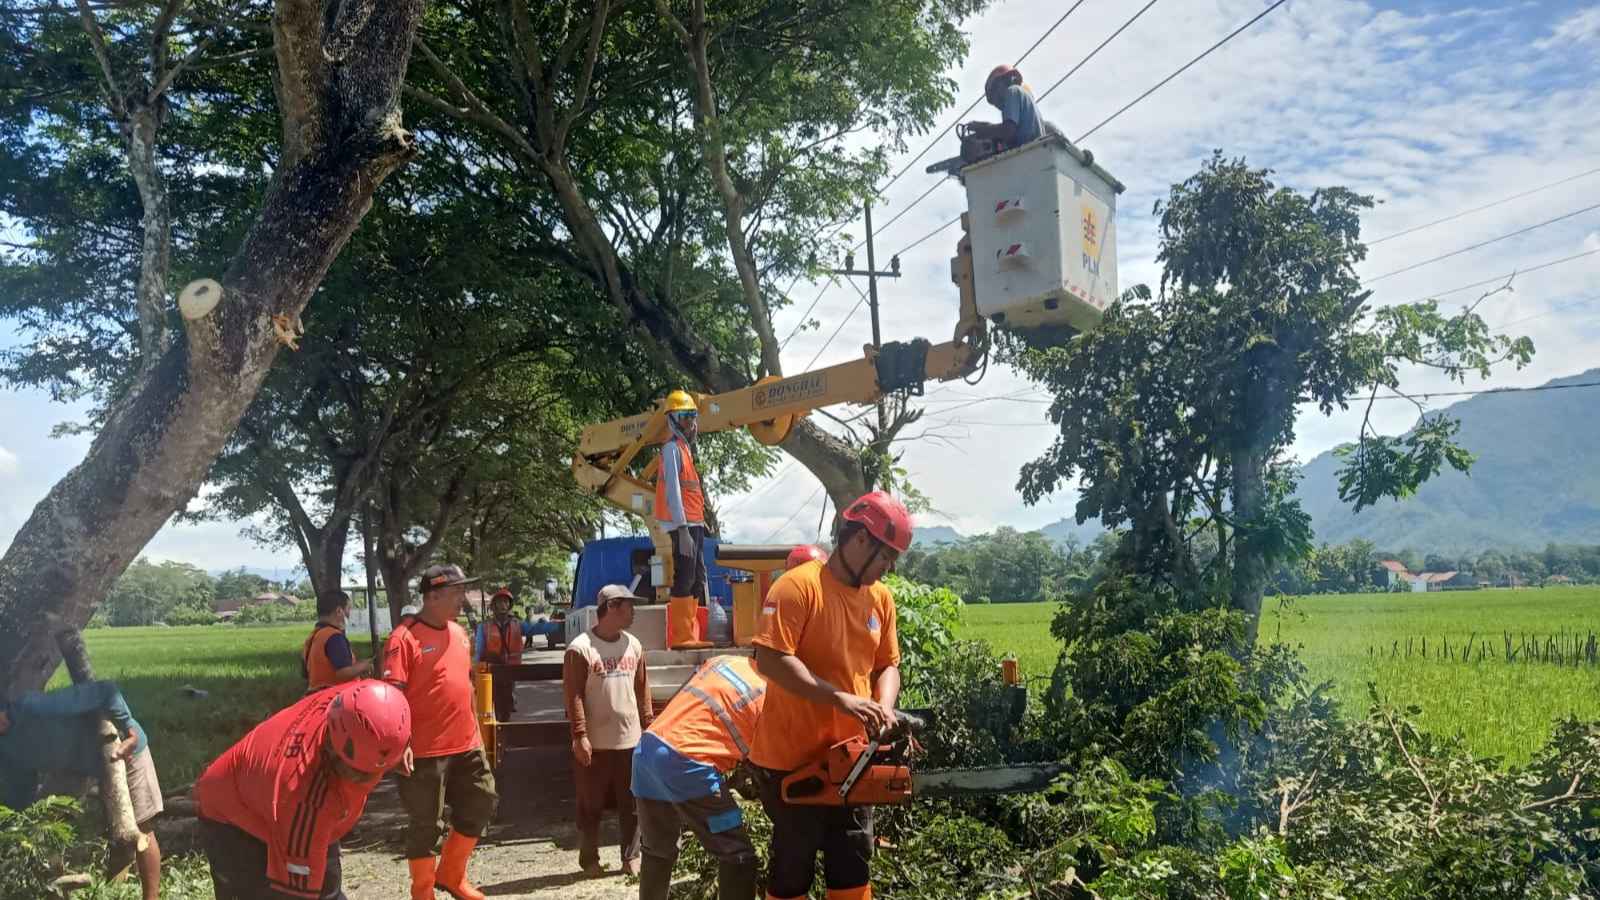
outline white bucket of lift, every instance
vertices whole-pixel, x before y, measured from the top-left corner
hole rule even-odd
[[[967,166],[961,172],[967,190],[978,312],[998,324],[1019,328],[1066,324],[1083,331],[1094,327],[1118,293],[1115,222],[1116,196],[1124,186],[1063,137],[1053,135]]]

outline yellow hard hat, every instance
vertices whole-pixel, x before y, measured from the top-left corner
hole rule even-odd
[[[674,390],[666,397],[666,407],[668,413],[683,412],[698,412],[698,407],[694,397],[684,390]]]

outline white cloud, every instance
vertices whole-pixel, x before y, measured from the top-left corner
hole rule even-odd
[[[17,455],[12,451],[3,446],[0,446],[0,476],[9,477],[17,474],[19,467],[19,463]]]
[[[1554,48],[1564,44],[1600,41],[1600,6],[1592,6],[1576,13],[1556,24],[1548,37],[1538,42],[1535,46],[1541,50]]]

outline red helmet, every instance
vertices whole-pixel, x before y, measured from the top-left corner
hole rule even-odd
[[[857,499],[841,514],[843,520],[862,524],[870,534],[881,542],[902,553],[909,549],[912,540],[913,528],[909,511],[901,502],[883,491],[873,491]]]
[[[1022,77],[1020,71],[1010,65],[1002,64],[992,69],[985,81],[985,92],[989,91],[989,86],[996,80],[1000,78],[1015,79],[1016,83],[1021,83]]]
[[[332,749],[342,761],[359,771],[369,773],[382,772],[398,763],[411,737],[411,711],[406,697],[396,688],[382,681],[362,679],[341,687],[328,708],[327,727]]]
[[[786,560],[785,569],[792,569],[806,562],[813,561],[826,562],[828,555],[826,551],[815,545],[801,545],[794,548],[789,554]]]
[[[502,587],[494,593],[491,599],[491,605],[502,598],[509,602],[514,600],[512,593],[507,587]]]

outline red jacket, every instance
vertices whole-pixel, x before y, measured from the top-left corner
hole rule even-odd
[[[321,895],[329,846],[349,832],[361,815],[368,795],[378,781],[358,785],[337,776],[326,762],[322,750],[328,707],[338,692],[322,691],[308,696],[264,721],[212,763],[195,783],[194,792],[200,817],[242,829],[268,846],[266,878],[273,889],[291,896],[315,898]]]

